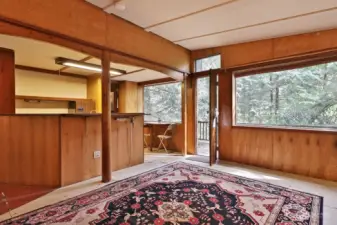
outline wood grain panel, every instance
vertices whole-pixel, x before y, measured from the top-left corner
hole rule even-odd
[[[0,116],[0,142],[3,147],[0,152],[1,159],[0,182],[13,184],[34,185],[48,186],[55,187],[60,186],[60,162],[59,139],[59,116]]]
[[[235,155],[231,150],[229,146],[231,146],[231,138],[232,132],[231,134],[232,124],[232,103],[233,105],[232,96],[233,89],[232,82],[233,78],[231,73],[223,73],[219,75],[219,148],[222,149],[219,153],[219,159],[226,158],[235,161]]]
[[[138,100],[139,102],[138,93],[138,84],[134,82],[124,81],[119,84],[119,95],[118,108],[120,113],[133,113],[138,112]]]
[[[0,48],[0,114],[15,114],[15,60],[15,55],[13,50],[8,49]]]
[[[227,69],[246,65],[270,61],[298,56],[330,50],[337,49],[337,43],[336,37],[337,33],[337,29],[323,31],[310,33],[307,34],[295,35],[284,37],[257,41],[239,44],[224,46],[213,48],[192,51],[191,56],[191,60],[192,62],[197,59],[211,56],[220,53],[222,60],[222,67]]]
[[[131,156],[130,165],[136,165],[140,164],[144,162],[144,151],[143,144],[144,146],[143,139],[143,133],[144,117],[142,116],[138,117],[135,117],[134,119],[134,123],[135,124],[131,125],[132,133],[132,141]]]
[[[240,163],[252,165],[296,174],[335,181],[337,181],[337,136],[332,133],[300,131],[285,131],[273,129],[274,130],[259,128],[246,128],[234,127],[232,129],[230,142],[223,142],[220,146],[220,159],[234,161]],[[225,139],[221,135],[220,140]]]
[[[187,79],[187,116],[188,114],[187,121],[187,130],[188,128],[187,134],[187,138],[188,146],[187,153],[190,154],[196,154],[196,103],[196,80],[194,77],[190,76]]]
[[[80,117],[61,117],[61,152],[62,166],[61,170],[62,182],[62,186],[64,186],[85,180],[94,177],[101,175],[101,158],[94,159],[94,151],[101,151],[101,124],[100,117]]]

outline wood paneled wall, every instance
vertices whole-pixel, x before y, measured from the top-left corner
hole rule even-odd
[[[221,67],[227,69],[249,64],[253,64],[263,62],[292,57],[317,52],[325,51],[337,48],[337,41],[336,37],[337,33],[337,29],[329,30],[311,33],[264,40],[245,43],[226,46],[212,48],[192,51],[191,58],[191,63],[194,64],[194,59],[202,58],[217,54],[221,54],[222,63]]]
[[[61,185],[64,186],[78,182],[101,175],[101,158],[94,159],[94,151],[101,151],[102,146],[101,139],[101,117],[78,117],[61,117],[60,127],[61,143],[61,176],[62,178]]]
[[[0,182],[14,184],[50,186],[55,187],[60,186],[61,181],[60,170],[60,147],[59,142],[60,138],[59,129],[59,122],[60,118],[57,116],[0,116],[0,161]]]
[[[113,144],[111,158],[112,171],[118,170],[139,164],[144,162],[143,134],[143,127],[144,121],[142,116],[140,117],[135,117],[132,125],[131,119],[114,120],[112,123],[111,140]]]
[[[14,74],[15,68],[15,55],[13,50],[8,49],[0,48],[0,114],[15,114],[15,72]]]
[[[327,133],[300,131],[289,131],[273,129],[247,128],[243,128],[234,127],[229,137],[222,137],[231,140],[223,143],[220,150],[222,159],[261,167],[318,178],[337,181],[337,135],[333,133]]]
[[[0,116],[0,183],[47,186],[56,187],[69,185],[78,182],[101,175],[101,158],[94,159],[94,151],[102,151],[102,143],[101,118],[99,115],[87,116],[62,116],[57,115],[53,116],[39,115],[14,115],[10,116]],[[132,125],[130,119],[120,120],[112,119],[112,123],[113,130],[110,137],[113,144],[110,149],[111,153],[112,171],[121,169],[143,163],[144,161],[143,136],[143,116],[136,116]]]
[[[128,81],[124,81],[119,84],[119,92],[118,109],[120,113],[130,113],[143,112],[143,93],[141,88],[137,83]]]

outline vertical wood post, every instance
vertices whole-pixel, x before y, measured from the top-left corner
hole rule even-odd
[[[187,76],[188,75],[184,74],[184,78],[182,86],[182,120],[184,128],[184,144],[183,155],[186,156],[188,151],[188,126],[187,109],[187,90],[188,86],[187,81]]]
[[[15,114],[15,55],[13,50],[8,49],[0,48],[0,114]]]
[[[111,145],[111,141],[110,137],[111,133],[111,108],[110,93],[111,89],[110,78],[110,59],[108,51],[103,51],[102,58],[102,114],[102,118],[101,116],[102,122],[102,182],[106,183],[107,182],[111,181],[111,153],[110,149]]]
[[[210,143],[209,141],[210,147],[209,145],[210,153],[210,165],[214,164],[216,161],[216,146],[217,148],[216,141],[216,130],[217,124],[216,120],[217,102],[217,91],[216,93],[217,87],[217,76],[214,72],[210,71],[209,80],[210,78],[209,97],[209,113],[209,135]]]

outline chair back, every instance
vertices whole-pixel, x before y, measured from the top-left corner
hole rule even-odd
[[[173,124],[170,124],[165,131],[163,135],[167,135],[167,133],[171,131],[172,133],[173,128]]]

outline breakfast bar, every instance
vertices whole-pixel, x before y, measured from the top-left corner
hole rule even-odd
[[[11,115],[0,115],[0,157],[3,161],[0,165],[0,183],[47,186],[54,187],[65,186],[101,175],[101,157],[102,143],[101,114],[13,114]],[[110,149],[111,155],[110,159],[113,172],[114,171],[139,164],[144,163],[143,136],[143,113],[111,113],[111,130],[110,137],[111,145]]]

